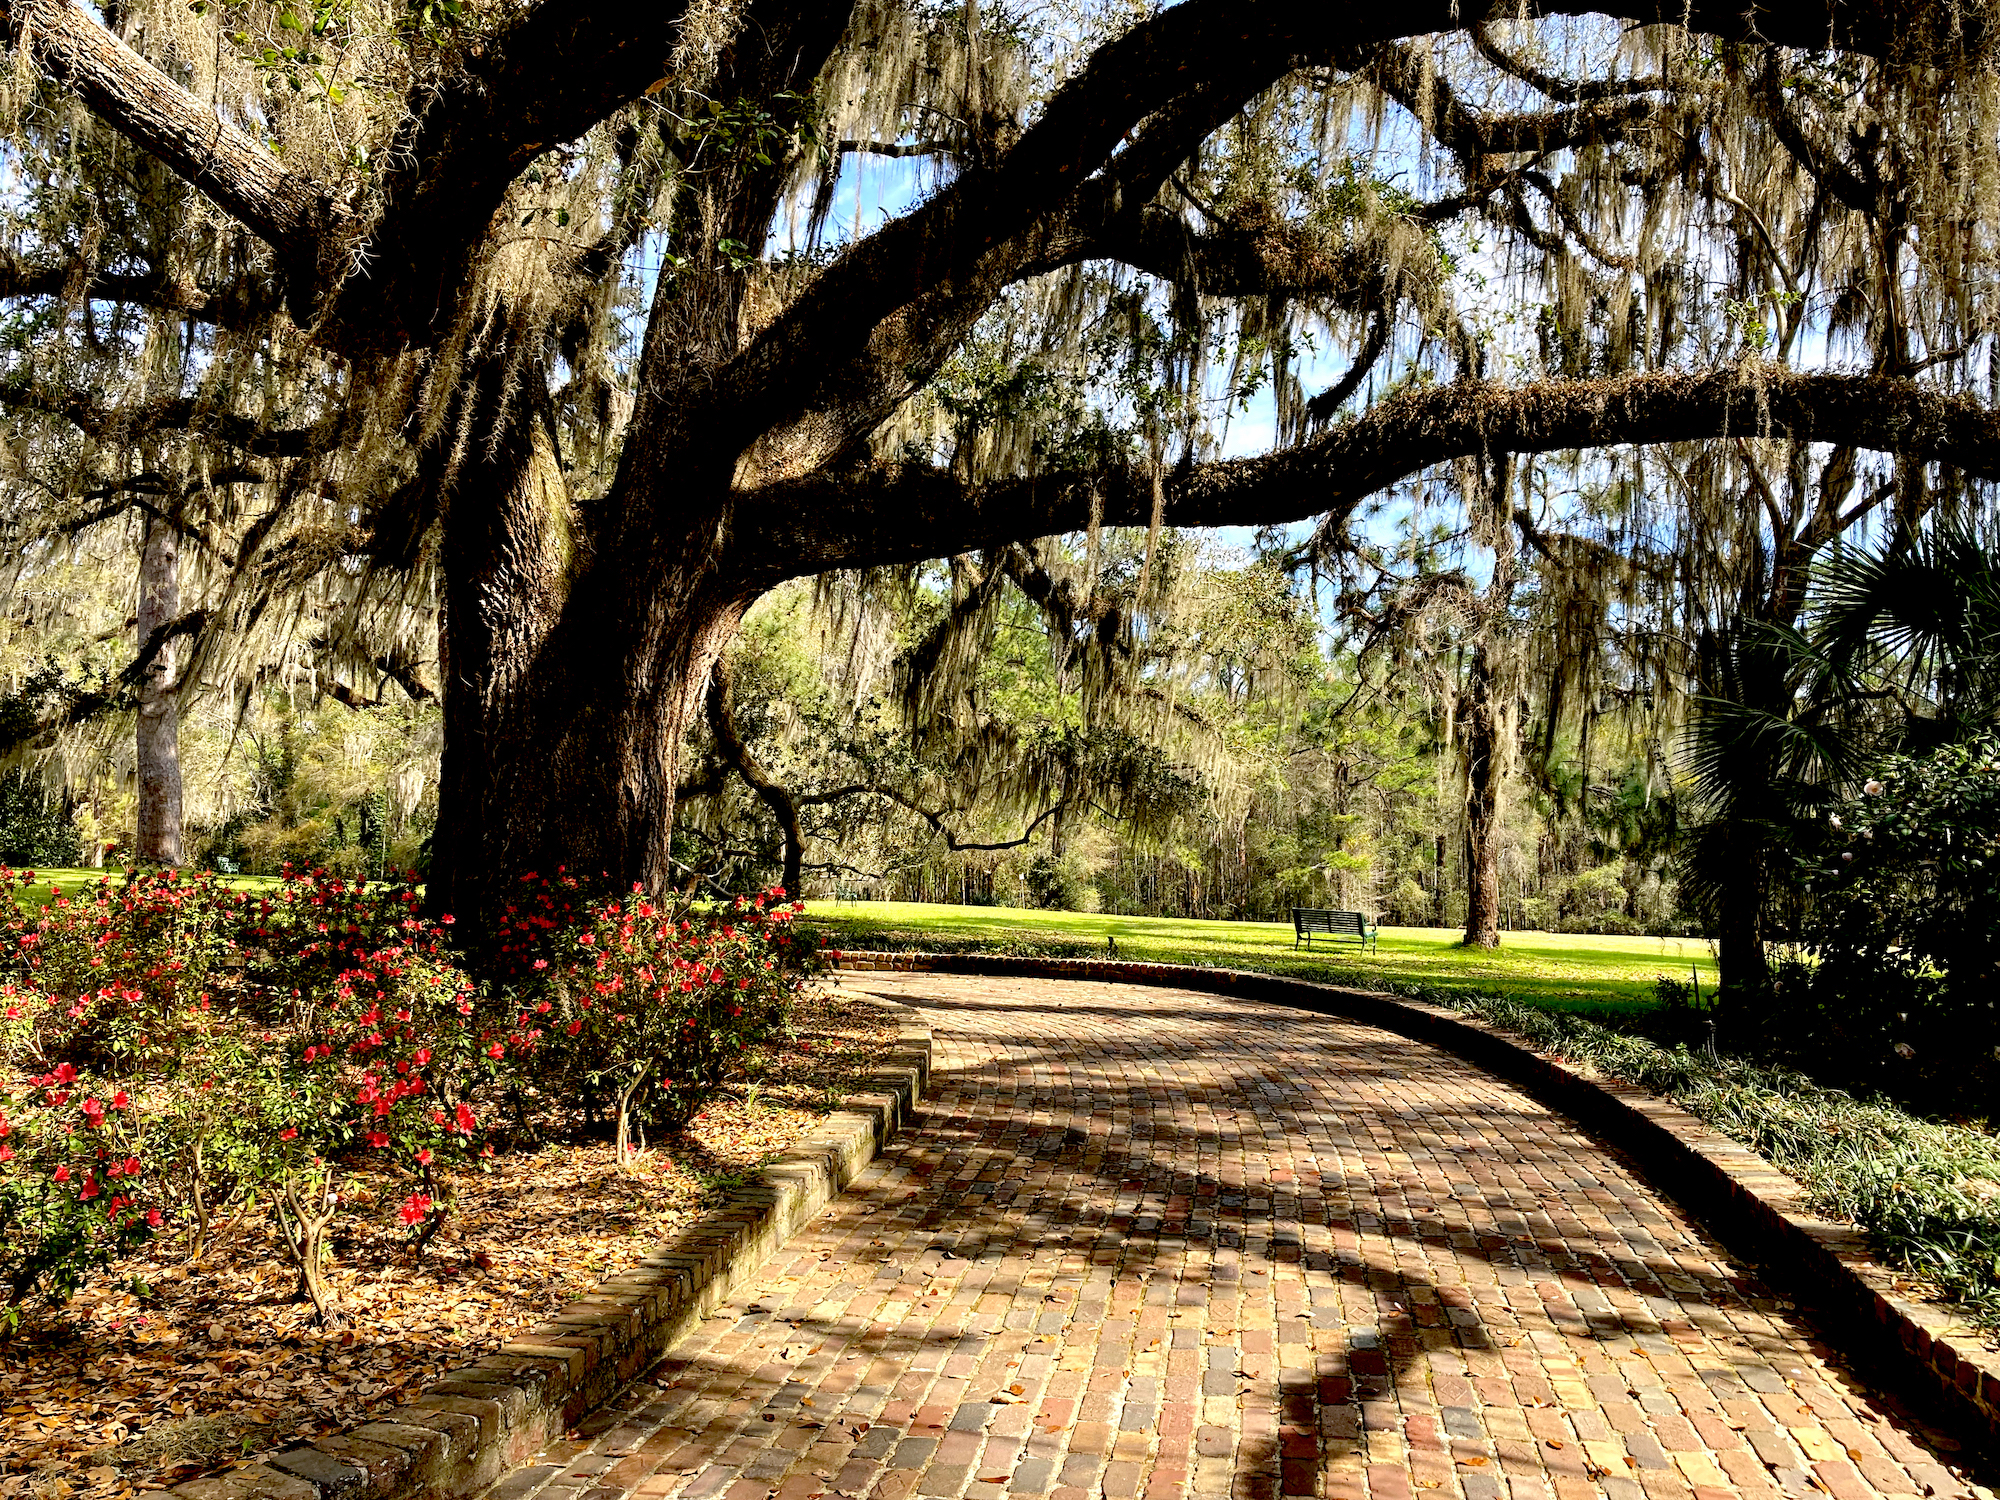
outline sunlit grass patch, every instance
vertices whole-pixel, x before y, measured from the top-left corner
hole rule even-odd
[[[1105,956],[1114,942],[1118,956],[1137,960],[1249,968],[1360,986],[1404,988],[1418,984],[1468,992],[1496,990],[1552,1008],[1616,1014],[1651,1010],[1658,978],[1697,979],[1704,994],[1713,993],[1717,967],[1708,943],[1698,940],[1507,932],[1498,951],[1465,949],[1458,930],[1384,927],[1376,950],[1364,954],[1354,942],[1316,938],[1313,950],[1296,949],[1290,923],[1214,921],[893,902],[809,902],[807,914],[848,947],[1030,953],[1052,956]]]

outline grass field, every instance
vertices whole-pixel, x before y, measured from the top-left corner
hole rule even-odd
[[[45,904],[57,894],[73,895],[79,890],[107,877],[117,884],[123,884],[124,868],[107,867],[102,869],[79,868],[35,869],[36,882],[24,892],[16,891],[17,898]],[[275,876],[223,876],[224,884],[236,889],[255,890],[275,887],[280,883]]]
[[[1504,933],[1501,949],[1491,953],[1464,949],[1457,930],[1384,927],[1376,953],[1361,954],[1354,943],[1316,939],[1317,951],[1295,950],[1290,924],[1113,916],[1005,908],[882,902],[847,904],[812,902],[807,913],[846,947],[1044,953],[1059,956],[1108,953],[1107,939],[1115,939],[1120,958],[1249,968],[1363,985],[1407,987],[1421,985],[1499,992],[1556,1009],[1629,1014],[1654,1007],[1654,982],[1662,974],[1686,981],[1693,970],[1707,996],[1717,983],[1715,959],[1706,941],[1533,933]]]

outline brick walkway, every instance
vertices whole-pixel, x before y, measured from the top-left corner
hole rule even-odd
[[[1179,1497],[1558,1497],[1992,1495],[1953,1472],[1950,1456],[1842,1372],[1785,1309],[1628,1167],[1561,1117],[1458,1059],[1380,1032],[1291,1011],[1158,988],[865,973],[845,986],[922,1006],[937,1033],[937,1066],[922,1120],[738,1299],[579,1434],[496,1487],[495,1500],[686,1496],[686,1500]]]

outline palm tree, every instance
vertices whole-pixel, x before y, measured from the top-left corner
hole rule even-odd
[[[1706,651],[1709,691],[1695,698],[1686,756],[1695,811],[1681,857],[1683,888],[1717,939],[1723,1001],[1733,1016],[1766,992],[1770,981],[1765,955],[1774,895],[1790,887],[1797,860],[1817,844],[1828,807],[1852,776],[1862,746],[1851,714],[1852,700],[1840,692],[1816,643],[1793,626],[1754,621],[1733,623]]]
[[[1829,807],[1854,791],[1865,768],[1887,753],[1923,751],[1963,740],[2000,722],[2000,557],[1965,520],[1939,516],[1919,532],[1906,531],[1874,548],[1835,548],[1815,567],[1807,630],[1765,621],[1736,622],[1706,652],[1708,692],[1696,697],[1686,756],[1697,814],[1682,854],[1683,884],[1718,939],[1722,988],[1733,1009],[1764,992],[1770,981],[1765,949],[1776,898],[1799,889],[1796,879],[1823,842]]]
[[[1962,518],[1940,518],[1914,535],[1907,534],[1875,549],[1840,549],[1820,569],[1814,639],[1831,670],[1851,693],[1876,692],[1895,700],[1902,721],[1893,727],[1897,749],[1912,753],[1959,741],[1993,726],[2000,714],[2000,555]]]

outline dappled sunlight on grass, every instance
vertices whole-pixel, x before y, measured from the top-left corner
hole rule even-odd
[[[1463,948],[1456,929],[1383,927],[1377,952],[1363,953],[1351,940],[1334,945],[1322,936],[1313,951],[1296,950],[1290,923],[1211,921],[898,902],[809,902],[808,917],[826,925],[846,946],[1040,952],[1054,956],[1105,955],[1114,939],[1120,957],[1150,961],[1247,967],[1359,985],[1423,985],[1502,990],[1519,998],[1562,1009],[1628,1011],[1652,1008],[1657,976],[1686,980],[1695,973],[1705,994],[1716,984],[1716,969],[1710,945],[1703,940],[1534,933],[1504,933],[1501,948],[1490,953]]]

